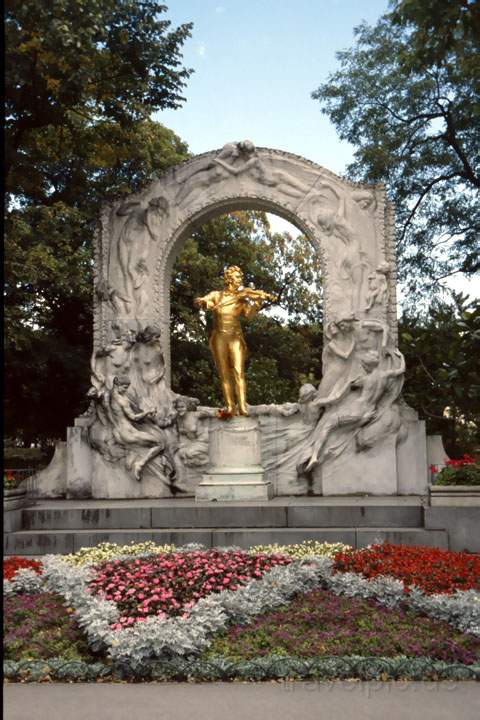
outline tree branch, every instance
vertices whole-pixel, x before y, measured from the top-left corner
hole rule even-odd
[[[456,172],[440,176],[431,181],[427,185],[422,191],[419,196],[413,208],[409,214],[403,226],[400,238],[400,243],[404,240],[407,229],[411,222],[419,206],[425,197],[436,184],[443,181],[450,180],[460,174]]]

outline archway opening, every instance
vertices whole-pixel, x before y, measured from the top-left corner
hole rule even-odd
[[[212,328],[212,314],[199,311],[194,305],[194,299],[211,291],[223,289],[223,272],[229,265],[238,265],[244,271],[244,283],[280,296],[278,303],[268,304],[252,321],[242,323],[249,353],[247,369],[248,402],[252,405],[293,401],[297,399],[299,387],[306,382],[318,384],[321,373],[322,329],[322,286],[319,256],[309,240],[294,226],[278,215],[258,209],[241,209],[200,220],[189,234],[173,266],[170,293],[170,335],[172,366],[172,387],[179,393],[199,398],[202,405],[222,406],[222,396],[208,341]]]

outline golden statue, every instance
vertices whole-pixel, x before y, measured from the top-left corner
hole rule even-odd
[[[276,297],[264,291],[243,287],[243,271],[237,266],[230,266],[224,272],[225,289],[221,291],[213,291],[202,297],[195,299],[195,305],[214,312],[214,329],[210,338],[210,346],[219,374],[227,413],[233,415],[237,414],[235,397],[238,405],[238,415],[248,415],[246,396],[245,363],[247,356],[247,348],[240,321],[242,315],[250,319],[258,313],[265,301],[276,301]]]

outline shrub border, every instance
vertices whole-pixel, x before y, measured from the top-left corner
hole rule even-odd
[[[480,680],[480,665],[468,665],[434,660],[429,657],[410,658],[403,656],[393,658],[366,656],[321,656],[307,659],[293,656],[268,656],[254,660],[242,661],[219,656],[206,660],[178,658],[148,663],[139,671],[124,663],[105,664],[76,661],[60,657],[47,660],[4,661],[4,676],[7,681],[19,681],[36,682],[48,680],[81,682],[88,681],[119,681],[123,680],[138,681],[231,681],[235,679],[258,681],[295,679],[338,680],[355,678],[366,681],[410,680],[425,681],[452,680],[459,681]]]

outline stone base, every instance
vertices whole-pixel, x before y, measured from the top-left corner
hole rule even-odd
[[[322,468],[322,492],[326,496],[363,494],[380,495],[397,495],[396,448],[395,437],[384,439],[372,449],[357,453],[352,442],[339,457],[327,460]]]
[[[203,480],[197,487],[195,497],[196,501],[261,501],[270,500],[274,495],[272,482],[264,482],[262,473],[254,473],[250,474],[244,473],[236,475],[220,474],[207,474],[203,476]]]
[[[480,507],[480,488],[473,486],[430,486],[430,504],[433,508],[435,506],[452,507]]]
[[[261,463],[260,434],[257,420],[249,417],[235,417],[226,422],[217,421],[210,432],[209,458],[210,462],[209,471],[202,476],[202,480],[196,489],[195,500],[200,501],[263,501],[271,499],[274,494],[273,483],[264,481],[264,469]]]

